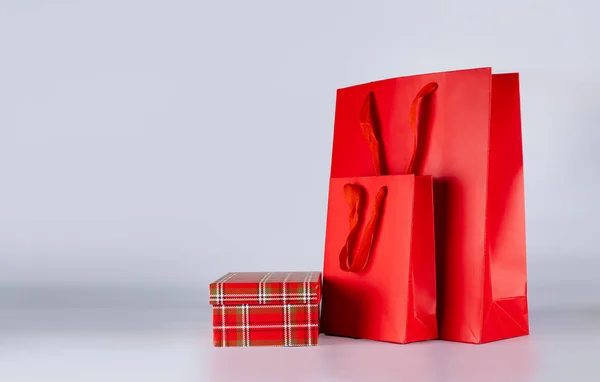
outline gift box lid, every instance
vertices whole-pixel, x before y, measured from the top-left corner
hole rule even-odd
[[[271,305],[290,304],[312,304],[320,302],[321,292],[321,272],[241,272],[237,273],[229,273],[210,284],[210,305],[218,305],[267,304]]]

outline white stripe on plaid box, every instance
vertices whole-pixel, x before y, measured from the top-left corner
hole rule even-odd
[[[233,297],[256,297],[260,295],[257,293],[228,293],[226,298]],[[316,292],[306,293],[300,292],[298,293],[286,293],[286,295],[291,296],[296,296],[301,297],[305,295],[306,294],[310,296],[316,296],[317,294]],[[266,297],[268,298],[272,296],[279,297],[283,297],[283,293],[268,293],[270,294]],[[214,296],[210,296],[212,299],[216,298],[216,296],[212,295]]]
[[[238,273],[232,272],[234,273],[229,273],[224,276],[220,279],[215,282],[216,286],[216,292],[217,294],[216,299],[216,303],[224,303],[224,283],[236,275]]]
[[[266,295],[266,285],[265,285],[268,280],[273,274],[273,272],[269,272],[258,282],[258,302],[259,304],[266,303],[267,296]]]
[[[291,310],[286,304],[283,309],[284,309],[284,320],[283,324],[284,334],[284,345],[287,346],[291,343],[288,337],[288,325],[291,323],[289,310],[290,312]]]
[[[311,273],[307,273],[303,282],[303,301],[304,303],[308,303],[309,295],[308,297],[309,289],[309,281],[312,275],[312,271]]]
[[[311,319],[311,314],[310,309],[307,313],[307,321],[309,330],[308,335],[308,345],[312,345],[312,334],[310,331],[311,326],[312,328]],[[307,280],[305,282],[305,296],[304,302],[307,303],[310,301],[308,296],[306,292],[307,292],[308,288],[308,282],[312,277],[312,272],[307,276]]]
[[[247,306],[253,308],[251,309],[262,308],[282,308],[286,306],[293,308],[312,308],[317,307],[320,305],[318,304],[288,304],[284,305],[280,304],[274,305],[249,305],[249,304],[245,306]],[[238,305],[216,305],[211,307],[214,309],[217,310],[224,310],[232,308],[238,307]]]
[[[244,313],[245,313],[243,317],[243,322],[244,328],[242,328],[244,333],[243,338],[244,336],[243,346],[250,346],[250,327],[249,316],[250,318],[249,311],[249,305],[244,305],[242,308]]]
[[[290,320],[291,321],[288,313],[288,309],[289,309],[286,303],[287,295],[287,291],[286,289],[287,285],[286,283],[292,273],[291,272],[287,274],[282,283],[283,299],[284,308],[283,306],[284,316],[283,326],[284,330],[284,345],[288,347],[289,343],[287,332],[287,328],[288,320]]]
[[[287,280],[291,277],[292,273],[291,272],[287,274],[282,283],[282,294],[283,304],[285,305],[287,301],[286,301],[288,296],[287,291]]]
[[[295,296],[297,300],[302,299],[305,303],[308,295],[308,299],[317,296],[317,292],[311,293],[305,293],[302,292],[298,293],[273,293],[266,295],[255,293],[257,294],[227,294],[227,300],[242,300],[253,299],[259,297],[263,300],[272,300],[281,299],[285,297],[288,298],[294,299]],[[211,301],[215,301],[218,302],[222,300],[219,297],[215,295],[210,296]]]
[[[241,305],[242,324],[239,328],[243,329],[242,330],[242,346],[245,347],[246,345],[246,314],[245,305]]]
[[[226,317],[225,315],[225,311],[223,308],[222,313],[222,322],[223,326],[222,331],[222,347],[225,347],[226,345],[226,338],[225,321]]]
[[[235,271],[234,273],[230,273],[224,276],[216,282],[217,296],[217,304],[219,301],[219,297],[221,301],[222,304],[224,300],[224,282],[225,282],[230,279],[236,275]],[[222,346],[225,347],[226,341],[226,330],[222,328]],[[225,310],[223,310],[222,313],[222,322],[224,326],[225,324]]]
[[[317,327],[319,324],[291,324],[289,325],[237,325],[221,326],[217,326],[214,328],[219,330],[224,329],[242,329],[244,328],[249,329],[279,329],[284,327],[299,328]],[[250,338],[249,337],[249,333],[245,333],[246,339]],[[249,341],[250,340],[246,340],[247,346],[249,346]]]
[[[242,313],[242,325],[238,326],[231,326],[225,325],[225,306],[221,307],[213,307],[216,308],[222,308],[222,326],[217,326],[213,329],[221,330],[222,334],[222,346],[225,347],[226,335],[226,329],[234,328],[237,329],[242,329],[242,346],[246,347],[250,346],[250,334],[249,311],[249,305],[241,305]]]
[[[255,293],[244,293],[242,294],[227,294],[228,298],[231,296],[234,297],[256,297],[260,295],[261,294]],[[296,293],[286,293],[288,297],[289,296],[303,296],[306,294],[302,292],[298,292]],[[274,296],[283,297],[284,293],[271,293],[266,297]],[[314,296],[318,294],[315,292],[310,292],[312,293],[307,293],[307,295],[312,296]],[[216,298],[214,295],[210,297],[212,298]]]

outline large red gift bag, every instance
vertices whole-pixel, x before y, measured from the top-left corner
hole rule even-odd
[[[387,93],[376,87],[364,86],[355,101],[344,105],[344,109],[338,109],[338,117],[342,116],[345,129],[352,142],[357,141],[356,156],[348,150],[344,159],[350,162],[364,160],[372,167],[366,177],[356,171],[347,171],[343,177],[332,177],[330,183],[327,219],[321,328],[325,334],[403,343],[437,338],[436,303],[435,249],[432,178],[428,176],[414,176],[412,172],[417,145],[417,113],[419,101],[435,91],[437,84],[431,83],[416,91],[415,101],[397,104],[405,107],[412,130],[386,118]],[[394,134],[413,136],[412,158],[402,175],[387,175],[386,155],[394,156],[387,144],[392,129]],[[380,96],[382,100],[381,114],[377,112]],[[380,127],[382,120],[384,125],[393,122],[390,126]]]
[[[355,112],[368,92],[374,92],[377,96],[382,138],[386,145],[386,156],[389,174],[401,174],[411,157],[412,138],[402,133],[408,128],[408,110],[404,106],[425,83],[436,82],[439,86],[434,96],[426,100],[428,113],[421,116],[418,159],[415,163],[415,174],[425,174],[434,176],[434,193],[437,269],[439,335],[441,339],[473,343],[481,343],[529,334],[527,291],[523,163],[518,74],[492,74],[491,67],[389,79],[338,90],[337,98],[331,176],[333,184],[338,178],[375,176],[369,151],[360,135],[356,133]],[[378,303],[386,294],[373,290],[368,300],[383,318],[391,315]],[[372,283],[357,281],[344,291],[359,291],[365,300]],[[335,291],[339,272],[331,273],[331,265],[327,262],[329,281],[325,279],[325,288]],[[404,279],[392,278],[385,280],[388,286],[385,293],[391,293],[394,285],[404,285]],[[368,325],[358,317],[355,325]],[[345,293],[333,292],[334,296],[350,296]],[[401,294],[393,297],[401,301]]]

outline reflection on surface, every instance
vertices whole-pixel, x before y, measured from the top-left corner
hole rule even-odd
[[[320,336],[321,345],[314,349],[269,349],[265,348],[228,350],[216,349],[211,354],[211,374],[217,381],[220,377],[227,381],[248,380],[248,370],[252,370],[251,380],[276,380],[275,376],[290,373],[292,380],[359,381],[394,381],[398,380],[415,381],[446,381],[453,378],[462,381],[487,381],[492,380],[513,381],[531,376],[534,371],[534,350],[528,337],[481,346],[437,341],[400,345],[334,337]],[[239,364],[240,368],[234,368],[230,366]]]
[[[312,349],[301,348],[290,349],[247,348],[230,351],[223,349],[210,350],[210,375],[214,380],[235,381],[239,380],[258,381],[273,381],[283,378],[287,380],[352,381],[477,381],[554,381],[571,380],[571,373],[578,371],[600,376],[600,367],[595,359],[600,341],[600,309],[583,308],[562,311],[549,309],[532,312],[532,335],[481,345],[476,345],[436,341],[400,345],[336,337],[320,336],[320,347]]]
[[[307,348],[213,348],[209,310],[183,305],[161,309],[159,304],[139,302],[133,307],[126,303],[95,309],[90,306],[81,308],[20,306],[4,307],[0,316],[0,375],[2,379],[28,382],[47,380],[48,375],[60,376],[62,382],[125,380],[149,382],[171,380],[180,382],[225,381],[261,381],[319,381],[378,381],[503,382],[526,381],[552,382],[576,379],[597,381],[600,374],[598,351],[600,344],[600,305],[587,305],[537,308],[531,311],[531,336],[478,345],[433,341],[401,345],[320,335],[320,346]]]

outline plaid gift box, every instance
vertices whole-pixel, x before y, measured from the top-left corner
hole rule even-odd
[[[319,307],[321,295],[321,272],[245,272],[243,273],[229,273],[214,282],[210,286],[210,302],[213,307],[213,327],[214,347],[240,346],[310,346],[317,345],[319,330]]]

